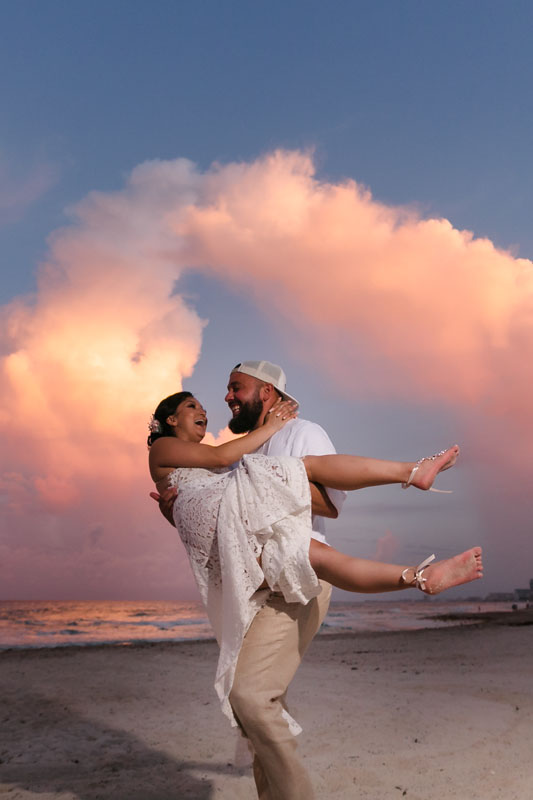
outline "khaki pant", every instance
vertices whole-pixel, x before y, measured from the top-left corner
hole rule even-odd
[[[286,707],[285,694],[309,644],[321,625],[328,608],[331,594],[331,585],[321,581],[322,593],[305,606],[297,603],[286,603],[281,595],[273,594],[256,616],[246,635],[240,652],[230,699],[234,712],[255,750],[254,776],[260,800],[312,800],[314,795],[308,774],[297,755],[296,739],[290,732],[281,710]]]

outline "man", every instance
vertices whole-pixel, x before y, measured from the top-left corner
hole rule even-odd
[[[286,603],[281,594],[272,593],[253,621],[245,637],[238,660],[230,701],[241,727],[254,747],[253,771],[259,800],[310,800],[314,796],[309,777],[296,752],[295,732],[300,730],[287,712],[286,692],[307,648],[323,621],[330,601],[331,586],[322,581],[322,593],[305,606],[297,603]],[[283,369],[266,361],[248,361],[237,364],[231,372],[225,400],[233,414],[228,426],[235,433],[245,433],[262,425],[267,414],[279,397],[294,400],[285,390],[286,380]],[[302,457],[306,455],[322,455],[336,452],[329,438],[320,425],[296,418],[290,421],[257,451],[266,455]],[[324,517],[336,518],[344,500],[344,493],[312,484],[313,538],[325,541]],[[161,504],[163,513],[169,518],[169,494]]]

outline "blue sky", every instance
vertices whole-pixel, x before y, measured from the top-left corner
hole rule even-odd
[[[470,229],[528,257],[533,249],[530,216],[532,201],[531,146],[532,108],[530,39],[533,9],[528,2],[291,2],[120,2],[2,2],[0,154],[3,177],[16,186],[40,163],[52,168],[54,184],[19,219],[1,228],[5,296],[30,288],[36,259],[44,252],[46,235],[64,221],[64,209],[91,190],[118,188],[127,172],[146,159],[185,156],[205,168],[213,161],[247,160],[275,147],[315,148],[321,174],[333,178],[351,176],[369,186],[376,197],[390,203],[415,204],[426,214],[447,216],[457,227]]]
[[[49,235],[72,221],[69,208],[91,192],[121,190],[131,169],[148,160],[187,157],[205,171],[214,162],[249,162],[277,148],[313,151],[319,179],[337,182],[349,177],[368,187],[375,199],[391,206],[409,206],[423,217],[447,217],[456,229],[467,229],[524,258],[533,258],[532,66],[531,43],[533,5],[521,1],[373,2],[183,2],[124,0],[81,2],[1,0],[0,69],[0,240],[2,267],[1,303],[35,291],[36,269],[47,252]],[[446,404],[428,407],[393,395],[377,400],[339,389],[318,365],[302,360],[286,328],[281,328],[247,291],[213,276],[192,272],[181,279],[179,290],[206,324],[200,358],[188,383],[212,409],[213,430],[224,426],[228,414],[220,400],[228,366],[244,357],[266,356],[285,365],[292,392],[306,399],[305,414],[327,426],[338,447],[378,455],[415,456],[455,440],[466,428]],[[364,555],[372,554],[376,540],[403,515],[407,525],[433,525],[435,519],[396,494],[393,505],[383,489],[351,506],[336,537],[344,542],[349,521],[365,507],[364,522],[370,532]],[[464,472],[451,508],[442,500],[432,501],[440,516],[436,530],[445,531],[450,521],[476,531],[479,510],[461,490],[470,481]],[[528,576],[527,570],[515,576],[510,568],[504,579],[487,581],[487,589],[501,589]]]

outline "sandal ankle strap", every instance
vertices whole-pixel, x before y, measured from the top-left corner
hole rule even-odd
[[[414,577],[411,583],[417,588],[424,591],[427,579],[423,576],[423,572],[428,565],[437,558],[434,553],[417,566],[414,570]],[[406,584],[408,583],[405,572],[406,574],[409,570],[414,568],[408,567],[402,572],[402,578]]]
[[[422,458],[418,460],[413,468],[407,481],[402,483],[401,486],[402,489],[406,489],[410,487],[417,471],[422,463],[426,461],[433,461],[437,458],[443,455],[447,451],[443,450],[431,456]],[[429,491],[437,493],[453,493],[452,490],[441,490],[430,487]]]

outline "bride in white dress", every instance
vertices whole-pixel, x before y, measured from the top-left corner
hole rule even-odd
[[[434,556],[416,567],[388,564],[350,557],[311,538],[311,501],[309,481],[344,491],[391,483],[430,490],[437,473],[454,465],[459,449],[455,447],[418,462],[397,462],[342,455],[294,457],[271,457],[252,453],[296,415],[296,405],[280,400],[267,414],[264,425],[238,439],[217,446],[201,445],[207,426],[206,412],[190,392],[181,392],[164,399],[153,414],[148,441],[150,473],[159,490],[170,485],[179,487],[173,518],[187,552],[198,587],[220,649],[215,685],[224,712],[235,723],[229,700],[238,655],[247,629],[271,591],[281,592],[287,602],[306,603],[320,592],[319,578],[348,591],[371,593],[416,587],[430,594],[482,577],[481,551],[479,547],[429,566]]]

